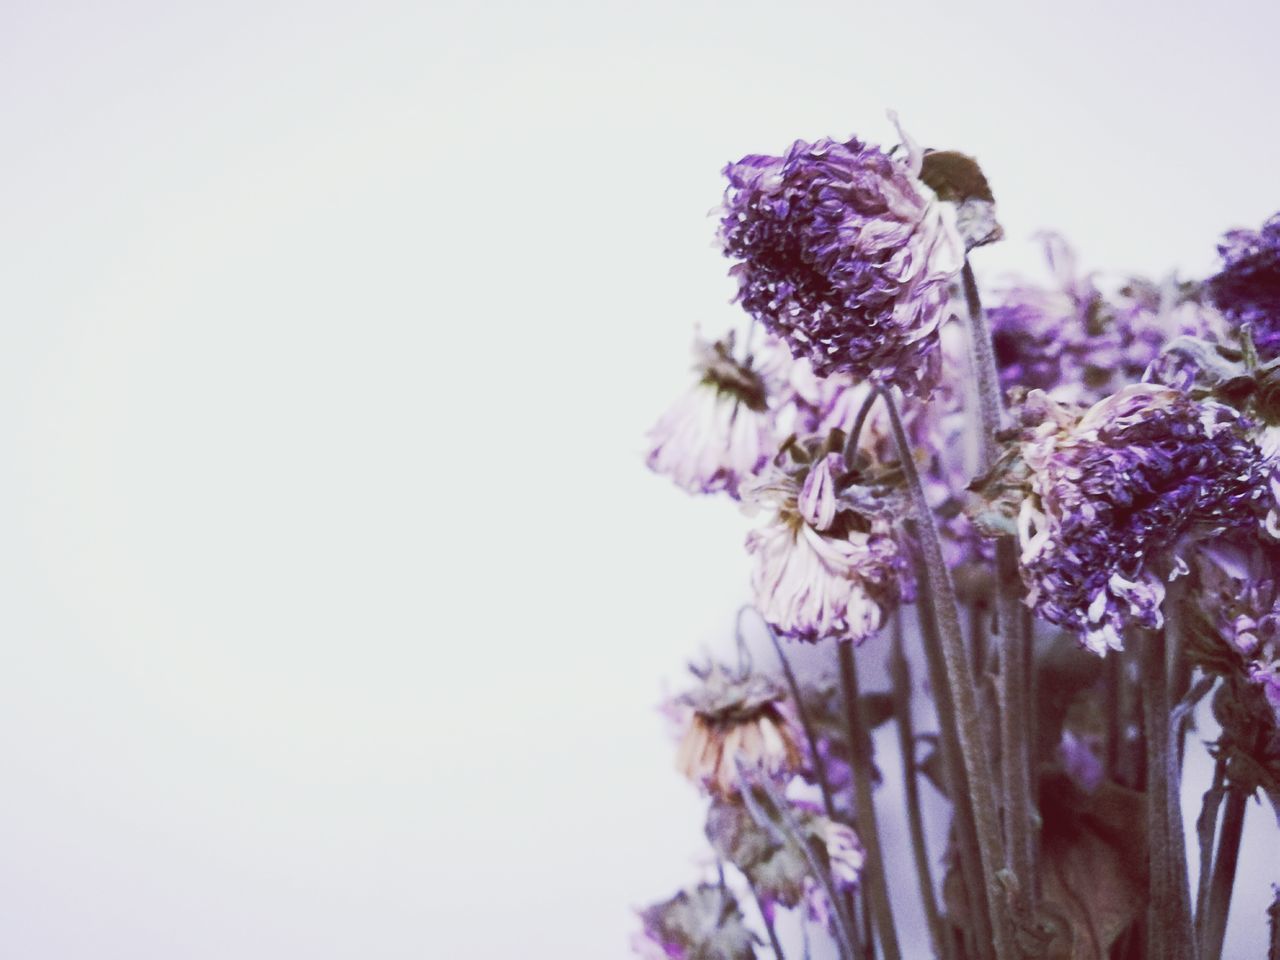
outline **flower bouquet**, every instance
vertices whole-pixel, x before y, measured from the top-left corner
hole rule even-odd
[[[642,910],[637,952],[670,960],[903,957],[894,903],[913,872],[934,958],[945,960],[1048,958],[1220,960],[1249,800],[1280,811],[1280,217],[1221,241],[1221,272],[1201,282],[1084,276],[1061,238],[1043,238],[1050,280],[980,290],[969,258],[1002,236],[992,191],[976,161],[960,152],[922,150],[903,133],[892,151],[857,140],[796,142],[782,156],[750,155],[731,165],[717,232],[746,315],[740,328],[695,346],[695,384],[652,430],[648,465],[691,493],[729,496],[755,521],[745,543],[754,565],[735,655],[693,666],[693,687],[666,705],[679,733],[677,768],[707,795],[708,870],[684,891]],[[1197,884],[1192,890],[1179,792],[1195,707],[1206,700],[1219,729],[1197,826]],[[908,842],[892,850],[880,837],[873,728],[896,726]],[[927,790],[946,798],[946,845],[930,844],[923,815]],[[1258,922],[1258,942],[1280,960],[1276,908]],[[887,665],[888,690],[866,690],[867,656]]]

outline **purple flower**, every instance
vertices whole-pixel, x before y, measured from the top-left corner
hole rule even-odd
[[[1236,230],[1227,233],[1217,248],[1224,261],[1223,269],[1207,282],[1211,298],[1233,325],[1250,330],[1260,356],[1268,360],[1280,354],[1280,214],[1276,214],[1264,223],[1260,231]]]
[[[761,468],[776,448],[765,381],[752,367],[751,360],[739,361],[733,357],[733,338],[710,344],[699,341],[695,347],[698,382],[665,414],[650,432],[651,451],[646,461],[653,471],[670,476],[678,486],[690,493],[708,493],[724,491],[736,499],[741,481]]]
[[[752,581],[757,609],[772,627],[785,636],[811,641],[834,637],[859,643],[875,633],[883,623],[886,608],[898,595],[898,573],[902,560],[892,532],[894,498],[885,490],[862,483],[857,473],[845,470],[841,454],[815,451],[790,470],[775,467],[742,492],[747,508],[772,510],[768,523],[747,536],[747,549],[756,559]]]
[[[1248,424],[1234,409],[1211,401],[1195,401],[1175,389],[1139,383],[1099,402],[1078,418],[1040,393],[1030,396],[1023,420],[1040,420],[1021,445],[1021,455],[1029,475],[1030,494],[1022,501],[1017,521],[1023,574],[1029,589],[1028,600],[1045,620],[1075,631],[1085,646],[1099,654],[1122,647],[1122,633],[1127,626],[1159,628],[1166,581],[1187,570],[1179,555],[1184,542],[1212,537],[1229,530],[1259,530],[1267,509],[1269,466],[1248,434]]]
[[[894,157],[855,138],[843,143],[823,138],[812,144],[798,140],[782,157],[751,155],[724,168],[728,179],[719,234],[726,255],[738,261],[730,272],[739,282],[738,302],[771,332],[785,340],[794,356],[807,358],[820,378],[839,372],[917,392],[932,385],[938,326],[944,317],[949,285],[963,264],[964,245],[956,230],[953,208],[941,202],[919,178],[921,155],[910,145],[905,157]]]
[[[1219,340],[1225,333],[1220,315],[1200,302],[1198,288],[1170,279],[1159,285],[1137,277],[1127,280],[1109,294],[1100,288],[1093,275],[1080,274],[1075,253],[1061,236],[1046,233],[1041,237],[1052,281],[1048,285],[1016,284],[998,292],[988,313],[1001,381],[1004,391],[1040,389],[1061,402],[1094,403],[1125,385],[1140,381],[1165,344],[1180,335]]]
[[[632,941],[633,950],[644,960],[755,960],[757,938],[746,925],[742,912],[731,892],[719,885],[705,883],[680,892],[670,899],[646,908],[639,912],[643,929]]]

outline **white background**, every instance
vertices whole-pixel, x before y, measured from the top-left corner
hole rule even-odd
[[[668,894],[696,873],[700,803],[671,770],[671,747],[654,705],[700,645],[720,646],[745,592],[744,523],[729,503],[689,500],[642,468],[643,431],[685,382],[691,326],[732,320],[725,264],[710,243],[725,161],[825,134],[891,141],[890,106],[922,143],[977,153],[994,183],[1010,243],[978,255],[982,274],[1034,261],[1030,234],[1051,225],[1080,245],[1087,265],[1198,273],[1211,267],[1217,233],[1280,209],[1274,54],[1280,17],[1274,4],[605,2],[415,4],[7,2],[0,12],[0,954],[19,960],[186,958],[597,958],[626,956],[633,907]],[[1265,809],[1252,809],[1228,955],[1255,957],[1276,849]]]

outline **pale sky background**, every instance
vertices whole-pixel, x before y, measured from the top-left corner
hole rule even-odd
[[[890,106],[922,143],[977,153],[993,182],[1011,241],[976,257],[984,277],[1035,259],[1030,234],[1051,225],[1077,242],[1087,265],[1199,273],[1212,265],[1217,234],[1280,209],[1274,60],[1280,8],[1270,3],[795,3],[568,0],[552,3],[6,3],[0,6],[0,741],[0,956],[10,960],[230,960],[412,958],[483,960],[627,957],[634,909],[695,877],[701,803],[676,774],[656,702],[702,645],[721,646],[746,591],[745,522],[728,503],[691,501],[642,468],[643,432],[685,382],[692,324],[723,325],[735,315],[710,219],[726,160],[826,134],[891,141]],[[1265,809],[1252,808],[1228,956],[1255,958],[1278,848]],[[1205,772],[1191,769],[1187,796],[1198,802]]]

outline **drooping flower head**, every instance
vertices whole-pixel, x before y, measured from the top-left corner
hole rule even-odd
[[[724,169],[728,180],[719,233],[725,254],[738,262],[730,272],[739,280],[738,302],[771,332],[785,340],[795,357],[806,357],[820,378],[839,372],[916,392],[931,386],[938,325],[943,319],[949,284],[963,266],[964,245],[956,230],[954,210],[941,202],[920,178],[922,154],[909,143],[905,156],[894,156],[854,138],[844,142],[822,139],[812,143],[797,140],[783,156],[750,155]]]
[[[889,483],[862,471],[847,469],[842,454],[831,449],[831,438],[843,439],[839,431],[826,440],[792,445],[772,466],[743,491],[747,509],[768,511],[767,523],[749,534],[746,546],[755,559],[752,581],[757,611],[781,635],[813,642],[830,637],[859,643],[875,633],[884,621],[886,610],[899,596],[899,573],[903,560],[892,532],[899,501]]]
[[[707,814],[706,836],[719,856],[739,869],[751,883],[767,913],[771,916],[777,907],[793,908],[804,905],[809,915],[831,929],[831,906],[821,885],[813,875],[809,856],[775,823],[767,800],[747,798],[747,803],[712,802]],[[823,867],[838,893],[857,889],[867,856],[855,831],[845,823],[824,816],[817,807],[803,802],[788,801],[790,818]]]
[[[670,476],[678,486],[690,493],[726,492],[736,499],[741,481],[761,468],[776,448],[765,381],[753,367],[751,359],[735,360],[733,336],[713,343],[700,341],[695,344],[697,383],[664,415],[650,433],[651,450],[646,461],[653,471]]]
[[[1227,233],[1217,248],[1224,261],[1223,269],[1208,281],[1207,286],[1214,302],[1232,324],[1240,328],[1248,328],[1260,356],[1268,360],[1280,355],[1280,213],[1265,221],[1260,231],[1236,230]]]
[[[633,940],[633,950],[644,960],[755,960],[757,939],[747,926],[739,905],[729,890],[721,885],[705,883],[680,892],[668,900],[650,906],[639,912],[643,929]]]
[[[1248,424],[1233,408],[1210,401],[1195,401],[1176,390],[1149,384],[1132,385],[1094,405],[1081,416],[1039,394],[1032,394],[1022,415],[1030,430],[1019,450],[1029,489],[1016,517],[1023,575],[1036,611],[1048,621],[1075,631],[1086,646],[1100,654],[1120,648],[1125,627],[1159,628],[1166,581],[1187,570],[1180,554],[1187,543],[1235,529],[1258,531],[1267,510],[1269,468],[1247,431]]]
[[[733,669],[716,663],[704,668],[691,668],[700,683],[674,702],[675,712],[682,715],[683,735],[678,750],[677,767],[686,777],[716,796],[731,797],[739,793],[742,770],[782,781],[801,768],[802,756],[794,721],[784,706],[785,697],[780,688],[764,675],[754,672],[748,663]]]

